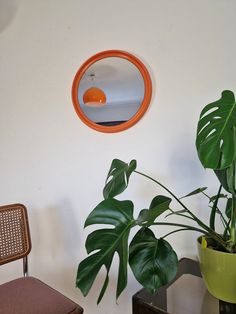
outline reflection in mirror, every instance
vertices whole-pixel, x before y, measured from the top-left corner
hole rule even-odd
[[[74,78],[72,86],[72,99],[74,108],[80,119],[89,127],[101,132],[108,133],[120,132],[129,128],[134,125],[143,117],[149,106],[152,93],[152,84],[149,72],[143,63],[135,56],[127,52],[119,50],[108,50],[97,53],[85,61],[78,70]]]
[[[97,124],[107,126],[112,126],[121,124],[131,119],[138,111],[143,101],[145,89],[143,77],[139,70],[134,64],[127,60],[119,57],[109,57],[97,61],[94,63],[86,70],[81,79],[78,88],[78,101],[85,116],[90,120]],[[105,101],[100,100],[96,103],[85,103],[84,98],[85,92],[94,87],[97,88],[105,94]]]

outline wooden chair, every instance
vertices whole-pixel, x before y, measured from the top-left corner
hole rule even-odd
[[[0,314],[82,314],[83,310],[81,307],[60,293],[36,278],[28,276],[28,271],[27,256],[31,249],[31,244],[28,220],[26,207],[21,204],[11,204],[13,205],[0,206],[0,265],[19,259],[23,259],[23,271],[24,277],[22,277],[0,285]]]

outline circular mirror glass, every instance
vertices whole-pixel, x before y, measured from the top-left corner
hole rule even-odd
[[[131,54],[121,51],[113,50],[99,53],[87,60],[78,71],[73,82],[72,93],[72,97],[75,110],[82,121],[92,128],[102,132],[116,132],[127,129],[136,123],[143,115],[147,109],[151,98],[151,81],[149,73],[143,63]]]

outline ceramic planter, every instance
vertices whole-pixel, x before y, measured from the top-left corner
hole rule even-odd
[[[236,254],[217,251],[210,248],[203,248],[201,244],[201,240],[199,237],[198,242],[198,251],[200,266],[201,271],[203,279],[208,290],[212,295],[218,299],[231,303],[236,303]]]

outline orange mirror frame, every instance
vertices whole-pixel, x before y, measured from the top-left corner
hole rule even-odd
[[[79,117],[85,124],[91,128],[101,132],[108,133],[120,132],[129,128],[138,122],[142,117],[148,108],[151,100],[152,92],[152,84],[149,72],[145,66],[138,58],[131,54],[127,52],[119,50],[108,50],[96,54],[83,63],[77,72],[74,78],[72,88],[72,99],[74,108],[76,112]],[[144,96],[141,104],[138,111],[128,120],[118,125],[106,126],[97,124],[88,118],[83,111],[79,102],[78,98],[78,94],[79,86],[81,79],[90,66],[96,62],[102,59],[112,57],[116,57],[125,59],[132,63],[140,72],[144,82]]]

